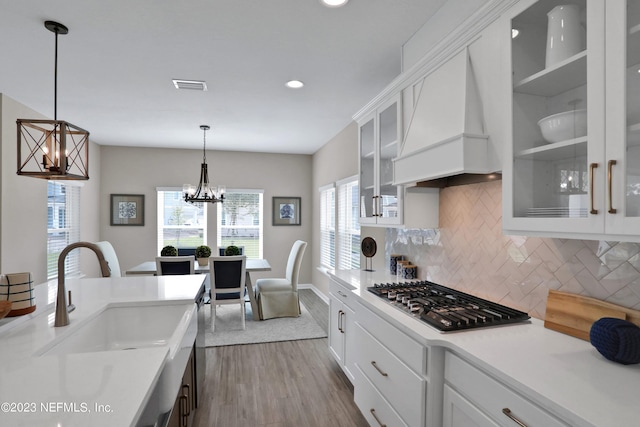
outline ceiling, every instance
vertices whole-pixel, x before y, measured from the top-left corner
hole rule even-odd
[[[326,8],[317,0],[117,0],[103,1],[71,0],[0,0],[0,92],[52,119],[54,104],[54,34],[43,27],[45,19],[60,22],[69,28],[69,33],[58,38],[58,118],[91,131],[91,140],[102,145],[151,147],[202,148],[201,123],[212,126],[207,135],[207,149],[311,154],[347,126],[354,115],[401,72],[401,47],[446,0],[351,0],[342,8]],[[205,80],[208,91],[176,90],[171,79]],[[287,89],[284,83],[295,78],[306,83],[303,89]]]

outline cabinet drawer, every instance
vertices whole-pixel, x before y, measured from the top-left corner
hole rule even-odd
[[[503,413],[503,409],[507,408],[511,411],[511,415],[519,420],[528,427],[570,427],[565,424],[540,407],[527,400],[516,392],[511,390],[488,375],[448,351],[445,356],[445,382],[449,384],[462,395],[469,399],[476,406],[501,425],[507,427],[516,427],[516,423]]]
[[[392,350],[399,359],[400,359],[416,372],[422,375],[427,375],[427,349],[423,346],[369,310],[360,305],[358,306],[356,315],[358,323],[368,332],[387,348]]]
[[[360,370],[410,426],[422,426],[422,414],[425,402],[426,380],[413,371],[365,330],[360,325],[356,325],[354,333],[355,345],[359,350],[356,355],[355,363]]]
[[[385,426],[390,427],[408,427],[404,421],[360,370],[356,367],[356,373],[354,383],[354,401],[366,419],[370,426],[375,427]]]
[[[329,290],[331,294],[335,296],[338,300],[351,307],[355,301],[355,296],[343,286],[331,279],[329,285]]]

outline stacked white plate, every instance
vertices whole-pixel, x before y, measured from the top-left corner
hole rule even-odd
[[[550,207],[548,208],[529,208],[527,211],[527,217],[542,217],[563,218],[568,217],[587,218],[587,208],[580,208],[558,207]]]

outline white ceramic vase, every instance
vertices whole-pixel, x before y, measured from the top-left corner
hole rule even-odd
[[[581,27],[580,18],[580,8],[576,5],[559,5],[552,9],[548,14],[548,24],[545,67],[548,68],[578,53],[582,50],[584,33]]]

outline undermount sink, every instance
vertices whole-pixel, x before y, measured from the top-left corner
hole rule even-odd
[[[175,304],[169,305],[135,304],[108,304],[103,310],[77,324],[71,323],[69,331],[36,352],[34,356],[48,356],[115,351],[133,351],[140,349],[158,347],[168,347],[168,355],[159,378],[145,409],[143,416],[150,416],[152,420],[159,414],[166,413],[172,409],[197,332],[197,310],[195,304]]]
[[[193,304],[187,305],[139,305],[131,306],[109,305],[95,316],[83,322],[78,328],[76,332],[52,342],[37,355],[46,355],[126,350],[163,346],[175,347],[188,326],[188,322],[195,316]]]

